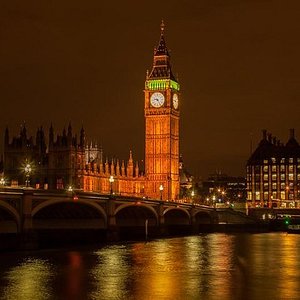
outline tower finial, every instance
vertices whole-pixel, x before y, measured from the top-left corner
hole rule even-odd
[[[160,29],[161,27],[161,35],[165,34],[164,33],[165,27],[164,21],[162,18]]]

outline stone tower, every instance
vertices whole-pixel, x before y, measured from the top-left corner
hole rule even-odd
[[[158,45],[154,52],[153,66],[151,72],[147,72],[145,84],[145,104],[144,108],[145,118],[145,174],[147,178],[147,189],[146,194],[156,199],[161,198],[164,200],[177,200],[179,196],[179,116],[180,96],[179,92],[180,88],[179,84],[172,72],[169,52],[166,46],[164,34],[164,24],[162,21],[160,39]]]

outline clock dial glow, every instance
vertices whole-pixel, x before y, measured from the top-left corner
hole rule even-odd
[[[174,109],[177,109],[178,107],[179,102],[178,97],[177,93],[176,95],[175,93],[173,96],[173,105]]]
[[[157,108],[162,106],[164,104],[165,98],[163,94],[159,92],[156,92],[152,94],[150,98],[150,102],[152,106]]]

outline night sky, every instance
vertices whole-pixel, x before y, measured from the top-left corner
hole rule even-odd
[[[75,131],[79,131],[83,123],[88,139],[97,140],[103,147],[106,156],[126,159],[131,148],[135,159],[141,160],[144,156],[144,96],[143,92],[146,70],[151,69],[154,49],[159,40],[161,19],[165,20],[167,45],[171,52],[173,70],[178,76],[182,88],[181,101],[181,138],[180,151],[183,155],[186,167],[193,173],[204,178],[218,169],[230,175],[244,175],[246,161],[249,156],[251,137],[255,148],[261,137],[261,130],[265,128],[286,143],[290,127],[296,129],[296,136],[300,137],[300,0],[279,1],[257,0],[241,1],[235,0],[149,1],[103,1],[95,0],[31,1],[3,0],[0,4],[0,84],[1,106],[0,129],[3,133],[7,125],[14,134],[19,132],[20,126],[25,120],[29,134],[35,134],[37,127],[42,125],[47,131],[52,121],[56,134],[71,122]]]

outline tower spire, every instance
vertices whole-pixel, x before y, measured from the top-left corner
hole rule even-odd
[[[163,35],[164,34],[165,26],[163,18],[161,21],[161,27],[160,25],[161,31],[161,35]]]

